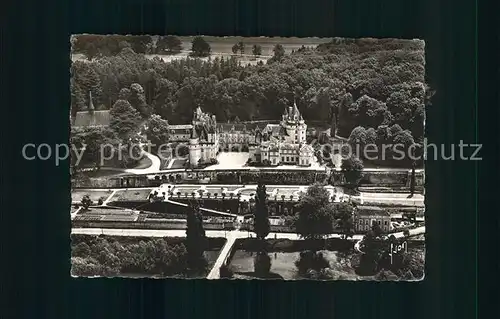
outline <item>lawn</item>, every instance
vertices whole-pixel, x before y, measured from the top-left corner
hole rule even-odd
[[[77,190],[73,190],[71,194],[73,203],[80,202],[85,195],[89,195],[90,198],[96,205],[98,200],[99,200],[102,196],[103,200],[107,199],[112,193],[112,190],[95,190],[75,189]]]
[[[133,189],[117,190],[116,192],[110,200],[110,202],[117,201],[131,201],[148,200],[149,195],[153,189],[154,188],[150,188],[146,189]]]
[[[187,162],[187,160],[185,159],[175,159],[171,166],[168,168],[173,169],[180,169],[184,168],[184,167]]]
[[[225,169],[236,169],[244,167],[248,160],[249,156],[249,152],[222,152],[217,156],[218,164],[212,165],[207,167],[206,170]]]

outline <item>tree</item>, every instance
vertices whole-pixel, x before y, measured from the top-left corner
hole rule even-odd
[[[335,205],[335,215],[337,226],[342,232],[342,237],[345,239],[354,235],[354,223],[353,219],[354,207],[349,203],[343,202]]]
[[[192,41],[192,44],[191,53],[193,56],[200,57],[205,57],[209,55],[210,55],[211,49],[210,45],[200,36],[196,36]]]
[[[89,104],[89,92],[92,92],[92,96],[94,105],[101,105],[102,90],[102,86],[101,79],[98,72],[96,70],[95,66],[91,63],[84,62],[80,61],[75,61],[77,62],[72,63],[71,70],[71,75],[73,80],[73,84],[72,88],[77,89],[82,93],[85,98],[84,102],[81,106],[84,110]]]
[[[172,35],[167,35],[169,36],[164,36],[159,38],[156,44],[156,52],[160,54],[166,52],[169,54],[173,54],[178,53],[183,49],[181,40],[177,37]]]
[[[82,204],[84,210],[88,210],[89,208],[93,203],[93,202],[89,195],[85,195],[81,200],[81,204]]]
[[[382,252],[380,248],[380,242],[375,234],[373,230],[371,230],[365,234],[362,240],[363,248],[362,247],[363,254],[361,254],[359,265],[357,266],[356,271],[358,273],[365,276],[374,275],[378,270],[378,265],[381,258]]]
[[[239,51],[241,55],[243,55],[245,51],[245,46],[243,42],[241,41],[237,43],[238,48],[238,52]]]
[[[350,135],[349,138],[349,142],[350,146],[356,150],[355,154],[358,156],[364,153],[362,151],[367,144],[367,139],[365,127],[359,126],[352,130]],[[358,148],[359,146],[359,151],[361,151],[361,154],[357,154]]]
[[[168,141],[169,137],[169,130],[168,121],[164,120],[158,115],[153,114],[149,120],[147,126],[146,134],[148,139],[151,143],[155,145],[155,149],[160,145],[164,144]]]
[[[353,188],[357,187],[363,175],[363,165],[361,161],[357,158],[352,156],[343,160],[342,163],[341,169],[343,173],[347,183],[349,187]]]
[[[264,277],[268,276],[270,271],[271,265],[271,259],[268,254],[268,253],[261,251],[256,253],[256,255],[254,259],[254,271],[256,275],[260,277]]]
[[[309,187],[305,195],[302,196],[297,206],[297,219],[295,224],[297,233],[305,238],[312,239],[318,239],[323,237],[328,234],[333,233],[335,218],[335,210],[333,205],[330,201],[330,193],[322,186],[316,184]]]
[[[86,56],[89,61],[90,61],[98,55],[99,51],[94,44],[95,43],[89,43],[86,45],[85,54]]]
[[[252,48],[252,54],[256,57],[262,55],[262,47],[260,45],[256,44],[254,44]]]
[[[149,107],[146,102],[146,99],[143,87],[139,84],[137,83],[133,83],[130,87],[130,95],[128,100],[132,106],[133,107],[144,117],[148,117],[150,115],[151,111]]]
[[[284,57],[285,53],[285,51],[283,45],[279,44],[276,44],[273,49],[274,54],[274,58],[278,61],[279,61]]]
[[[104,127],[85,127],[81,128],[72,128],[70,138],[71,145],[73,145],[77,148],[81,148],[85,146],[85,150],[82,158],[78,165],[79,166],[84,166],[91,165],[99,167],[101,163],[101,155],[109,155],[108,153],[102,154],[101,147],[106,144],[110,145],[114,145],[118,144],[114,133],[110,128]],[[109,151],[114,152],[114,149],[105,148],[105,151]],[[76,158],[73,155],[72,153],[72,158]]]
[[[206,245],[206,238],[205,231],[203,227],[203,218],[199,208],[199,205],[195,202],[193,202],[188,209],[187,216],[186,244],[186,248],[188,253],[188,264],[191,270],[199,270],[204,269],[207,265],[206,260],[203,255]]]
[[[125,36],[125,38],[130,44],[134,52],[140,54],[146,54],[149,50],[151,47],[152,37],[148,35],[134,35],[132,36]]]
[[[237,54],[240,48],[239,47],[239,43],[235,43],[232,47],[232,50],[233,54]]]
[[[257,238],[263,241],[270,231],[269,216],[267,202],[267,197],[266,188],[264,184],[260,183],[258,184],[255,199],[255,208],[254,229]]]
[[[381,228],[379,224],[376,223],[372,225],[372,230],[373,234],[375,237],[379,237],[383,234],[383,230]]]
[[[414,161],[412,161],[411,179],[410,182],[410,197],[414,197],[413,196],[415,192],[415,187],[416,171],[415,173],[416,162]]]
[[[129,88],[123,88],[119,91],[118,98],[118,99],[123,100],[127,100],[130,98],[131,92]]]
[[[117,135],[122,141],[128,142],[128,139],[136,132],[138,128],[139,120],[141,117],[139,113],[134,109],[128,101],[124,100],[117,100],[113,106],[110,111],[110,127]]]

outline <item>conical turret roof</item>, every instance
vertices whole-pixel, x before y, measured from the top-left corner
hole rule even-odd
[[[198,137],[197,130],[196,132],[196,128],[193,124],[193,127],[191,131],[191,135],[190,138],[193,139],[197,139]]]
[[[294,101],[293,112],[293,116],[296,116],[301,117],[300,110],[299,112],[295,99]]]

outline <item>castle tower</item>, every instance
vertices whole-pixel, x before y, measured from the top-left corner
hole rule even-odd
[[[193,126],[191,133],[191,135],[189,141],[189,160],[190,164],[194,167],[198,166],[198,163],[201,158],[201,148],[199,143],[199,139],[197,134],[195,126]]]
[[[306,131],[307,127],[301,114],[294,100],[294,105],[285,110],[283,116],[282,127],[286,129],[287,135],[285,138],[287,142],[295,144],[306,143]]]
[[[298,108],[295,101],[294,102],[294,111],[296,112],[297,118],[297,139],[299,144],[306,143],[306,137],[307,125],[306,125],[302,115],[298,109]]]

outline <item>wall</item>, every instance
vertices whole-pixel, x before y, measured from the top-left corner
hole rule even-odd
[[[174,221],[170,220],[160,221],[154,221],[132,222],[106,221],[81,221],[72,220],[72,227],[79,228],[100,228],[133,229],[186,229],[187,227],[186,221]],[[234,227],[233,223],[231,222],[222,223],[204,222],[203,226],[205,230],[216,230],[233,229]]]

